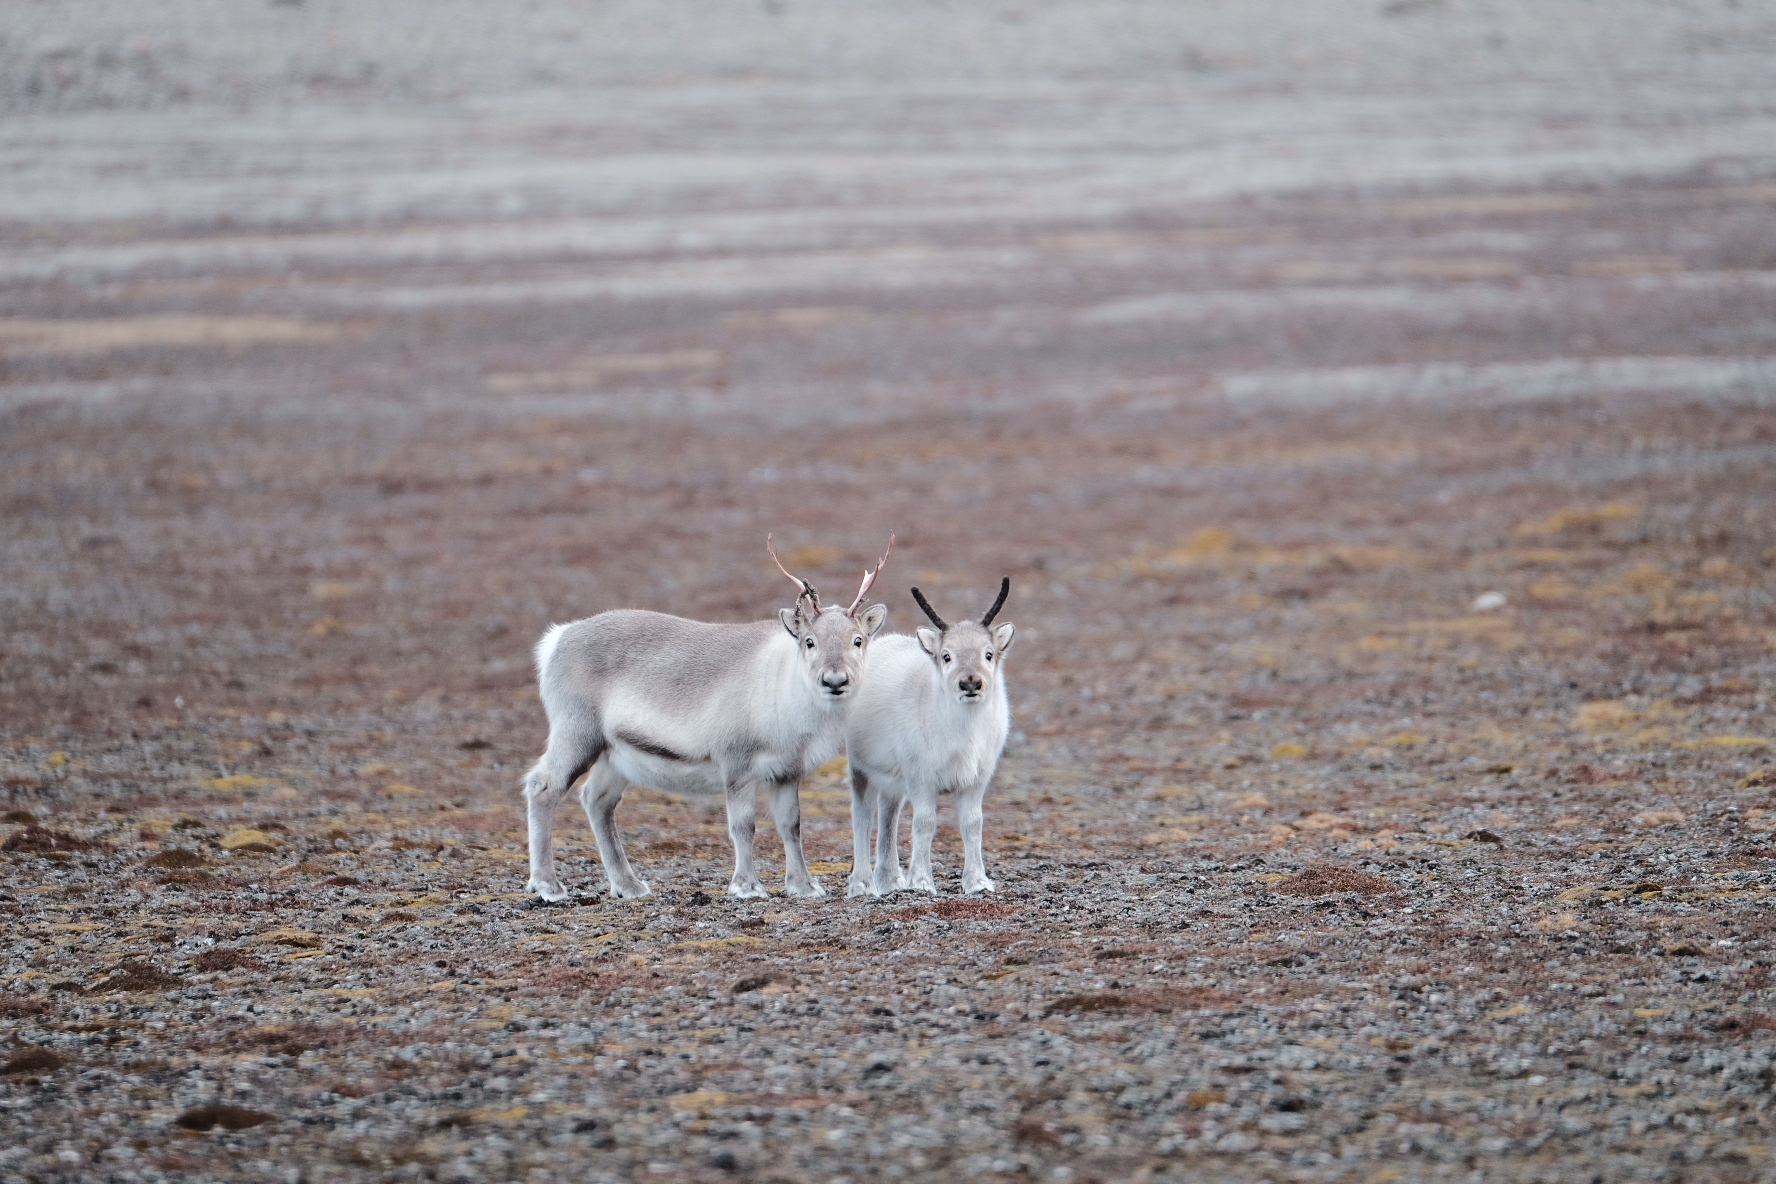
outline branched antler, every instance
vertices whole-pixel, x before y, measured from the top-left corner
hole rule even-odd
[[[892,551],[895,539],[895,534],[891,531],[887,548],[875,568],[866,570],[856,597],[846,612],[847,617],[853,615],[870,590]]]
[[[941,631],[947,630],[948,626],[934,610],[922,593],[917,587],[913,587],[910,592],[918,605],[937,627]]]
[[[818,593],[814,586],[787,571],[783,566],[775,550],[772,535],[767,534],[767,549],[774,563],[785,576],[797,583],[801,590],[798,596],[798,601],[805,598],[810,601],[813,612],[817,614],[820,610]]]
[[[1003,576],[1001,586],[996,601],[983,617],[980,622],[983,627],[989,626],[1004,604],[1008,596],[1010,584],[1009,576]]]

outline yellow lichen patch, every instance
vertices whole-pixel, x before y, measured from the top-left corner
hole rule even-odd
[[[676,1111],[701,1115],[714,1108],[734,1105],[744,1101],[744,1095],[714,1090],[699,1090],[670,1096],[666,1099],[670,1108]]]
[[[278,842],[275,838],[262,831],[250,828],[238,828],[222,838],[219,845],[227,851],[270,852],[277,848]]]
[[[497,393],[520,393],[569,390],[598,383],[610,377],[639,376],[716,367],[722,362],[722,354],[704,348],[660,352],[585,356],[558,371],[512,372],[490,374],[486,380],[488,389]]]
[[[69,758],[65,751],[58,750],[50,752],[44,759],[44,765],[53,768],[58,768],[67,764]]]
[[[201,783],[206,787],[215,790],[229,791],[273,785],[277,783],[274,779],[243,773],[209,779]]]
[[[744,946],[761,946],[767,944],[765,939],[748,935],[736,935],[727,937],[689,941],[674,943],[672,948],[693,949]]]
[[[1328,812],[1315,811],[1295,820],[1292,825],[1296,830],[1313,832],[1328,831],[1335,837],[1348,837],[1350,830],[1359,825],[1350,819],[1337,816]]]
[[[1191,831],[1180,828],[1169,828],[1145,834],[1139,841],[1143,847],[1158,847],[1167,846],[1175,843],[1192,841],[1193,836]]]
[[[1730,747],[1768,747],[1776,745],[1776,740],[1756,736],[1727,734],[1682,742],[1677,746],[1683,748]]]
[[[1538,537],[1556,535],[1577,529],[1596,529],[1613,522],[1629,520],[1638,516],[1639,510],[1626,503],[1617,502],[1589,508],[1573,507],[1557,511],[1545,518],[1521,523],[1512,532],[1519,537]]]
[[[1485,1013],[1490,1019],[1504,1019],[1529,1014],[1531,1009],[1523,1004],[1517,1004],[1503,1008],[1490,1010]]]
[[[1529,585],[1528,592],[1533,599],[1541,601],[1558,601],[1572,598],[1580,593],[1580,588],[1570,580],[1557,575],[1549,575],[1536,580]]]
[[[1228,529],[1217,527],[1205,527],[1196,531],[1183,543],[1166,554],[1164,558],[1175,564],[1188,565],[1227,556],[1233,551],[1234,537]]]
[[[1546,932],[1558,932],[1573,929],[1578,925],[1579,921],[1575,914],[1568,912],[1564,912],[1540,918],[1536,923],[1537,929]]]
[[[310,589],[311,598],[320,602],[334,601],[351,598],[361,594],[365,589],[363,584],[357,582],[333,580],[323,580],[312,583]]]
[[[1632,821],[1643,826],[1651,826],[1675,822],[1681,822],[1685,820],[1686,816],[1682,810],[1672,808],[1647,810],[1637,814],[1633,817]]]
[[[1272,758],[1282,760],[1289,760],[1298,759],[1309,754],[1309,750],[1307,746],[1294,742],[1285,742],[1275,745],[1271,751]]]
[[[817,775],[824,777],[837,778],[845,776],[848,771],[848,764],[845,755],[835,757],[823,764],[815,771]]]
[[[253,939],[255,942],[307,949],[315,949],[323,945],[323,939],[319,934],[309,931],[292,928],[278,928],[266,932]]]
[[[151,347],[239,348],[246,345],[327,341],[339,336],[340,328],[289,317],[164,314],[90,319],[0,319],[0,356],[13,357],[40,355],[70,356]]]
[[[530,1107],[524,1105],[510,1106],[490,1106],[478,1107],[468,1111],[466,1117],[474,1124],[494,1124],[516,1122],[526,1117],[530,1112]]]
[[[1439,196],[1405,199],[1394,203],[1390,211],[1395,217],[1414,219],[1450,217],[1467,218],[1581,211],[1595,208],[1599,199],[1591,194],[1568,192],[1538,192]]]
[[[1671,581],[1660,568],[1651,564],[1641,564],[1618,576],[1595,585],[1586,591],[1587,596],[1605,599],[1667,591],[1671,586]]]
[[[824,861],[816,861],[808,864],[808,869],[811,873],[820,874],[833,874],[848,873],[851,869],[850,862]]]
[[[1473,615],[1443,620],[1409,622],[1405,627],[1409,633],[1470,635],[1494,633],[1512,630],[1513,624],[1509,617],[1490,615]]]
[[[1394,735],[1387,740],[1388,744],[1395,747],[1412,747],[1425,743],[1425,737],[1419,734],[1404,731]]]
[[[1358,649],[1370,652],[1380,652],[1401,650],[1407,648],[1408,644],[1405,640],[1371,635],[1360,639],[1357,643]]]

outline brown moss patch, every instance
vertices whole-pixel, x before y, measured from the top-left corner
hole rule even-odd
[[[200,853],[185,849],[174,848],[159,852],[145,860],[143,865],[148,867],[172,869],[193,869],[209,866],[209,861]]]
[[[243,950],[229,948],[215,948],[198,953],[187,960],[200,971],[211,972],[218,972],[236,969],[263,969],[264,964],[258,959]]]
[[[17,1016],[44,1015],[50,1011],[50,1006],[47,1000],[32,996],[22,996],[6,993],[0,995],[0,1015]]]
[[[51,1073],[69,1063],[69,1059],[49,1049],[36,1046],[27,1046],[16,1051],[0,1067],[0,1075]]]
[[[1776,1016],[1763,1013],[1748,1012],[1726,1017],[1713,1026],[1716,1032],[1748,1036],[1759,1031],[1776,1031]]]
[[[189,1109],[176,1118],[174,1125],[181,1129],[192,1131],[205,1132],[218,1128],[233,1131],[248,1129],[275,1120],[273,1115],[236,1106],[220,1104],[212,1104]]]
[[[176,887],[192,885],[201,886],[219,883],[219,878],[206,870],[193,869],[173,871],[164,874],[158,882],[162,885]]]
[[[768,993],[779,993],[793,990],[797,984],[795,978],[789,974],[777,971],[771,971],[746,977],[737,981],[732,988],[733,994],[739,994],[760,991]]]
[[[0,816],[0,820],[8,824],[30,826],[37,824],[39,820],[34,814],[23,810],[11,810]]]
[[[1384,877],[1354,869],[1325,865],[1312,867],[1272,885],[1272,890],[1280,894],[1296,896],[1319,896],[1338,893],[1381,894],[1397,893],[1403,891],[1399,885]]]
[[[335,875],[321,882],[322,887],[363,887],[362,881],[348,875]]]
[[[1226,992],[1208,988],[1189,988],[1170,990],[1138,991],[1119,991],[1070,995],[1056,999],[1047,1007],[1047,1014],[1068,1013],[1082,1014],[1104,1012],[1149,1013],[1222,1009],[1239,1003],[1238,997]]]
[[[183,985],[183,980],[160,970],[149,963],[136,961],[125,961],[108,968],[104,973],[108,976],[89,987],[89,993],[145,992],[163,990]]]
[[[109,844],[85,839],[39,825],[30,825],[25,829],[11,836],[0,849],[6,852],[43,854],[109,850]]]

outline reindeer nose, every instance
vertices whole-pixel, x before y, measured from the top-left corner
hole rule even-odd
[[[983,684],[981,677],[977,675],[971,675],[959,681],[959,687],[964,693],[971,694],[979,693]]]
[[[842,671],[828,671],[821,676],[821,683],[830,691],[838,691],[847,686],[850,680],[849,675]]]

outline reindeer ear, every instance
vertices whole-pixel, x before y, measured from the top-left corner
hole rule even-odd
[[[992,636],[998,653],[1002,656],[1011,648],[1014,640],[1015,626],[1010,622],[1004,622],[995,627],[992,631]]]
[[[917,639],[922,649],[929,654],[935,656],[939,651],[941,644],[941,636],[937,631],[922,627],[916,630]]]
[[[792,637],[799,637],[798,624],[798,608],[785,608],[780,610],[778,616],[780,621]]]
[[[876,604],[865,610],[860,619],[859,623],[866,636],[873,637],[884,623],[888,611],[886,604]]]

